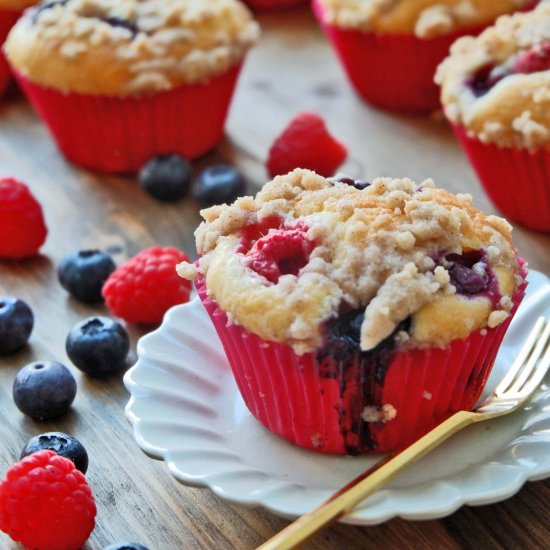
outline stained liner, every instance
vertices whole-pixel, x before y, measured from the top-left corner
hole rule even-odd
[[[326,35],[337,53],[350,81],[358,94],[369,103],[387,110],[413,114],[428,114],[440,108],[439,88],[433,81],[437,66],[448,54],[451,44],[461,36],[479,34],[487,25],[464,29],[447,35],[426,39],[419,38],[412,34],[380,34],[351,29],[343,29],[325,22],[323,7],[318,0],[313,0],[313,10]]]
[[[34,83],[19,73],[13,72],[21,87],[53,135],[60,149],[67,159],[83,167],[107,173],[135,173],[151,158],[160,154],[177,153],[188,159],[194,159],[216,146],[223,136],[226,117],[241,65],[236,65],[228,71],[204,84],[183,85],[171,90],[138,97],[106,97],[74,93],[66,93]]]
[[[376,371],[380,368],[379,364],[362,360],[362,353],[356,353],[345,361],[335,361],[337,367],[327,370],[314,352],[297,356],[289,346],[265,341],[238,325],[230,323],[225,313],[207,296],[204,281],[199,279],[196,284],[199,295],[211,318],[225,350],[239,390],[248,409],[268,430],[293,443],[322,453],[351,454],[394,451],[416,439],[458,410],[470,410],[479,398],[489,376],[498,350],[512,317],[524,295],[525,284],[518,288],[513,298],[514,307],[508,319],[498,327],[476,332],[466,339],[454,341],[444,349],[420,350],[393,353],[376,380]],[[371,398],[378,405],[390,404],[396,411],[396,417],[386,422],[364,422],[360,415]]]
[[[497,208],[508,218],[532,230],[550,233],[550,150],[540,149],[533,152],[523,148],[501,147],[494,144],[484,144],[480,140],[468,136],[463,126],[453,125],[453,130],[475,170],[485,190]]]

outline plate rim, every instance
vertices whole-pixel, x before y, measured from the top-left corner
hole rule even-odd
[[[511,476],[507,483],[498,487],[489,494],[466,494],[456,491],[447,478],[425,481],[414,488],[415,493],[420,488],[424,499],[432,500],[434,492],[446,490],[448,494],[454,492],[454,497],[444,505],[439,505],[436,509],[412,511],[401,503],[398,494],[403,489],[383,488],[371,496],[377,498],[376,508],[380,509],[376,515],[365,516],[357,515],[357,511],[340,519],[341,522],[356,525],[376,525],[397,517],[415,521],[437,519],[450,515],[464,505],[474,506],[492,504],[509,498],[518,492],[527,481],[536,481],[550,476],[550,462],[545,466],[519,469],[515,468],[517,475]],[[135,440],[143,452],[151,458],[165,462],[170,473],[179,482],[187,486],[207,488],[219,497],[230,502],[249,507],[259,506],[279,516],[291,519],[296,518],[297,514],[286,512],[279,507],[271,505],[263,496],[270,491],[260,491],[257,496],[245,495],[239,497],[233,492],[228,492],[220,485],[211,481],[207,475],[200,479],[182,471],[170,456],[170,449],[154,445],[145,439],[140,430],[141,425],[148,420],[138,416],[133,409],[140,396],[140,386],[132,377],[143,365],[149,343],[162,336],[166,326],[171,324],[176,316],[190,308],[200,308],[202,305],[197,295],[188,302],[171,308],[166,314],[160,327],[139,339],[137,346],[137,362],[127,370],[123,378],[124,385],[130,393],[130,397],[125,407],[125,414],[132,426]],[[530,269],[528,279],[540,279],[541,292],[545,286],[550,286],[550,278],[545,273]],[[483,465],[490,469],[505,467],[501,462]],[[525,303],[536,301],[538,289],[534,294],[527,295]],[[279,489],[293,485],[290,481],[279,480]],[[475,467],[480,468],[479,464],[469,464],[460,474]],[[362,505],[358,510],[368,508]],[[342,461],[349,458],[341,456]]]

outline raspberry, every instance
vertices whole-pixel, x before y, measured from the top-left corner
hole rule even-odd
[[[6,533],[14,540],[22,543],[26,548],[41,550],[77,550],[81,548],[94,528],[96,509],[93,496],[83,474],[76,469],[72,461],[59,455],[50,450],[42,450],[28,456],[10,468],[0,486],[0,529]]]
[[[272,230],[265,236],[256,241],[246,255],[248,267],[271,282],[276,283],[281,275],[287,274],[298,275],[299,271],[308,263],[310,254],[315,246],[314,242],[306,238],[305,234],[308,228],[298,227],[290,229]]]
[[[550,69],[550,41],[545,41],[532,47],[517,58],[514,63],[513,68],[513,73],[530,74],[536,72],[545,71]]]
[[[47,231],[41,206],[31,193],[26,185],[12,178],[0,178],[0,236],[0,258],[11,259],[18,259],[36,255],[39,249],[46,239]]]
[[[113,314],[122,318],[129,323],[159,324],[167,310],[173,306],[188,301],[191,284],[177,275],[175,268],[177,264],[188,259],[184,253],[174,247],[153,247],[143,251],[119,267],[110,275],[105,284],[102,292],[108,306]]]
[[[304,112],[294,117],[283,132],[274,142],[270,149],[267,164],[267,168],[271,177],[287,173],[297,168],[304,168],[312,170],[325,177],[332,176],[347,157],[347,150],[345,146],[329,134],[323,119],[316,113]]]

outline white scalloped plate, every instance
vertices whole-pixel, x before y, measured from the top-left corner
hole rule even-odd
[[[218,338],[200,301],[196,297],[192,302],[170,309],[159,329],[141,339],[138,345],[138,362],[125,375],[124,382],[132,395],[125,411],[133,425],[137,444],[151,457],[166,461],[171,473],[182,483],[208,487],[221,497],[238,503],[262,506],[279,515],[294,517],[309,511],[376,461],[374,457],[347,457],[322,455],[298,448],[271,434],[251,416],[239,395]],[[463,504],[482,505],[502,500],[516,493],[527,480],[535,480],[550,476],[550,389],[544,384],[527,408],[511,415],[471,427],[459,433],[412,467],[384,489],[373,495],[342,521],[357,524],[376,524],[396,516],[419,520],[430,519],[450,514]],[[550,280],[542,273],[530,272],[527,295],[511,326],[499,353],[488,387],[492,388],[502,376],[538,316],[550,317]]]

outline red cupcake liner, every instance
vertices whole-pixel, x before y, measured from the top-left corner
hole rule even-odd
[[[11,80],[11,73],[9,65],[6,60],[1,48],[11,28],[19,18],[22,12],[19,10],[0,9],[0,96],[4,93]]]
[[[496,207],[508,218],[534,231],[550,232],[550,151],[542,148],[531,153],[528,149],[509,147],[500,147],[494,144],[486,144],[475,138],[469,137],[463,126],[453,125],[453,130],[476,172],[486,192]]]
[[[342,29],[325,21],[324,9],[319,0],[313,0],[313,10],[325,33],[337,53],[351,83],[358,94],[369,103],[387,110],[413,114],[428,114],[440,108],[439,88],[434,82],[435,69],[447,55],[453,42],[461,36],[479,34],[487,25],[465,29],[446,35],[428,39],[422,39],[413,35],[389,34],[380,34],[350,29]]]
[[[457,410],[471,410],[479,398],[491,371],[497,352],[511,320],[524,295],[525,284],[518,289],[513,297],[514,307],[508,319],[498,327],[479,331],[462,341],[454,341],[444,349],[418,350],[392,353],[383,369],[379,359],[364,361],[359,353],[343,361],[327,358],[320,361],[315,353],[296,355],[290,346],[265,341],[240,326],[230,323],[225,313],[207,296],[204,281],[199,279],[196,284],[199,295],[212,320],[226,353],[241,395],[250,412],[271,432],[297,445],[323,453],[352,454],[371,452],[389,452],[403,447],[426,433]],[[397,413],[394,419],[366,422],[361,418],[366,406],[377,415],[384,405]]]
[[[237,65],[206,83],[180,86],[172,90],[143,96],[122,98],[63,92],[36,84],[14,70],[16,79],[39,115],[49,128],[59,148],[69,161],[92,170],[110,173],[135,173],[151,158],[158,155],[176,153],[188,159],[194,159],[215,147],[223,137],[226,118],[241,65]]]

